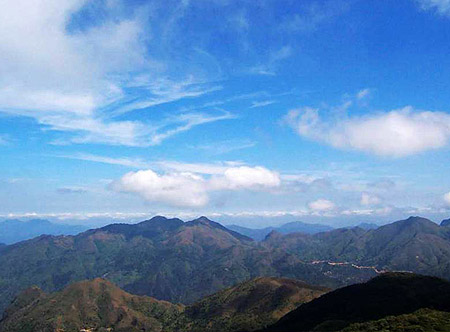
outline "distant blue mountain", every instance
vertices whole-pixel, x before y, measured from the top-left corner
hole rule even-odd
[[[349,227],[346,228],[350,228],[357,227],[361,228],[365,230],[371,230],[379,228],[380,226],[376,224],[372,223],[361,223],[355,226]]]
[[[43,234],[52,235],[74,235],[87,230],[87,227],[75,225],[58,224],[45,220],[36,219],[34,220],[25,221],[15,220],[6,220],[0,223],[0,243],[11,244],[36,237]]]
[[[284,234],[294,233],[301,232],[299,233],[314,234],[329,231],[334,229],[333,227],[325,225],[319,224],[313,224],[305,223],[299,221],[295,222],[291,222],[277,227],[269,227],[258,229],[249,228],[237,225],[230,225],[226,228],[247,236],[255,240],[260,241],[264,239],[270,232],[275,231]]]
[[[441,226],[450,226],[450,219],[446,219],[442,221],[440,225]]]

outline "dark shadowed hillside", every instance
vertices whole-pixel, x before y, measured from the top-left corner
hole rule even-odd
[[[450,313],[446,312],[429,309],[420,309],[413,313],[394,316],[389,316],[378,320],[352,324],[348,327],[342,330],[342,332],[383,332],[387,331],[394,332],[437,332],[450,331]]]
[[[373,279],[366,283],[353,285],[339,289],[324,295],[317,299],[303,305],[286,315],[275,324],[266,330],[275,332],[326,331],[337,331],[353,323],[377,320],[388,316],[412,313],[421,308],[428,308],[443,311],[450,311],[450,282],[442,279],[405,273],[388,273]]]

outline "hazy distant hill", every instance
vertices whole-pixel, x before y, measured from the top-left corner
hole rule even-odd
[[[249,228],[237,225],[230,225],[226,227],[230,229],[250,237],[255,240],[260,241],[264,239],[271,231],[276,231],[283,234],[286,234],[298,232],[309,234],[313,234],[332,230],[333,228],[330,226],[319,224],[309,224],[298,221],[296,222],[291,222],[278,227],[269,227],[258,229]]]
[[[0,323],[0,331],[30,331],[51,332],[59,330],[70,331],[79,331],[83,329],[89,329],[93,331],[106,331],[111,328],[115,331],[180,332],[227,332],[247,330],[248,331],[264,327],[275,322],[282,316],[299,305],[318,297],[329,290],[319,287],[310,286],[297,280],[270,278],[258,278],[235,286],[208,297],[188,307],[154,299],[149,297],[132,295],[123,291],[108,281],[101,279],[80,282],[69,286],[60,292],[50,294],[46,294],[36,287],[28,289],[19,295],[5,312],[4,318]]]
[[[446,226],[450,226],[450,219],[446,219],[442,221],[440,225],[445,227]]]
[[[0,222],[0,243],[10,244],[25,240],[30,239],[43,234],[54,235],[74,235],[84,231],[88,228],[87,227],[52,223],[46,220],[35,219],[27,221],[11,220],[7,220]]]
[[[308,303],[302,305],[282,318],[276,323],[264,331],[285,332],[316,331],[338,331],[354,323],[376,320],[389,316],[407,314],[412,313],[422,308],[427,308],[446,312],[450,311],[450,282],[442,279],[405,273],[390,273],[375,278],[366,283],[348,286],[326,294]],[[358,329],[354,330],[352,326],[351,331],[370,331],[372,330]],[[445,325],[445,317],[438,323]],[[386,328],[382,331],[399,331]],[[421,331],[412,329],[408,331]]]
[[[169,219],[162,217],[156,217],[135,225],[117,224],[87,231],[76,236],[42,236],[5,247],[0,254],[0,311],[21,291],[35,284],[47,292],[59,290],[73,282],[98,277],[106,278],[125,290],[135,294],[146,295],[173,302],[191,303],[202,297],[251,278],[263,276],[277,276],[304,280],[309,283],[331,287],[337,287],[366,280],[377,274],[372,270],[362,270],[349,266],[317,265],[306,263],[293,254],[252,240],[203,217],[186,223],[178,219]]]
[[[382,226],[374,230],[366,230],[359,228],[339,229],[328,232],[311,235],[294,233],[286,235],[268,236],[262,243],[271,248],[281,249],[296,255],[301,259],[308,261],[315,260],[323,260],[333,262],[349,262],[364,266],[373,266],[381,270],[412,271],[418,273],[440,276],[446,278],[450,278],[450,227],[442,227],[427,219],[418,217],[411,217],[407,219]]]

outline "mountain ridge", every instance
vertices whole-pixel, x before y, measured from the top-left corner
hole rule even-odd
[[[255,330],[275,322],[282,316],[299,305],[326,293],[328,289],[316,286],[312,286],[300,281],[282,278],[265,277],[249,280],[202,299],[190,306],[175,304],[145,296],[138,296],[127,293],[105,279],[97,278],[71,284],[59,292],[48,294],[36,287],[32,287],[19,294],[7,309],[3,318],[0,322],[0,332],[29,330],[45,332],[58,330],[77,331],[84,329],[99,331],[107,330],[136,332],[144,330],[150,332],[176,332],[182,330],[186,332],[231,332],[241,330]]]

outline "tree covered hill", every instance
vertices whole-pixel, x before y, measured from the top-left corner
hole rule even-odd
[[[445,278],[450,278],[450,228],[439,225],[427,219],[418,217],[410,217],[410,218],[392,223],[373,230],[366,230],[361,228],[339,229],[328,232],[312,235],[295,233],[282,236],[281,234],[272,234],[265,239],[264,243],[268,248],[281,249],[293,254],[304,261],[321,260],[333,262],[348,262],[364,266],[375,266],[378,270],[399,271],[410,271],[418,273],[433,275]]]
[[[78,332],[83,330],[96,331],[136,332],[140,331],[155,332],[215,332],[219,331],[226,332],[257,329],[273,323],[290,310],[325,293],[328,289],[308,285],[296,280],[273,278],[260,278],[248,281],[205,298],[190,306],[160,301],[150,297],[132,295],[103,279],[97,279],[75,283],[56,293],[46,294],[35,286],[20,294],[7,309],[3,319],[0,323],[0,332],[19,332],[32,331],[36,332],[71,331]]]

